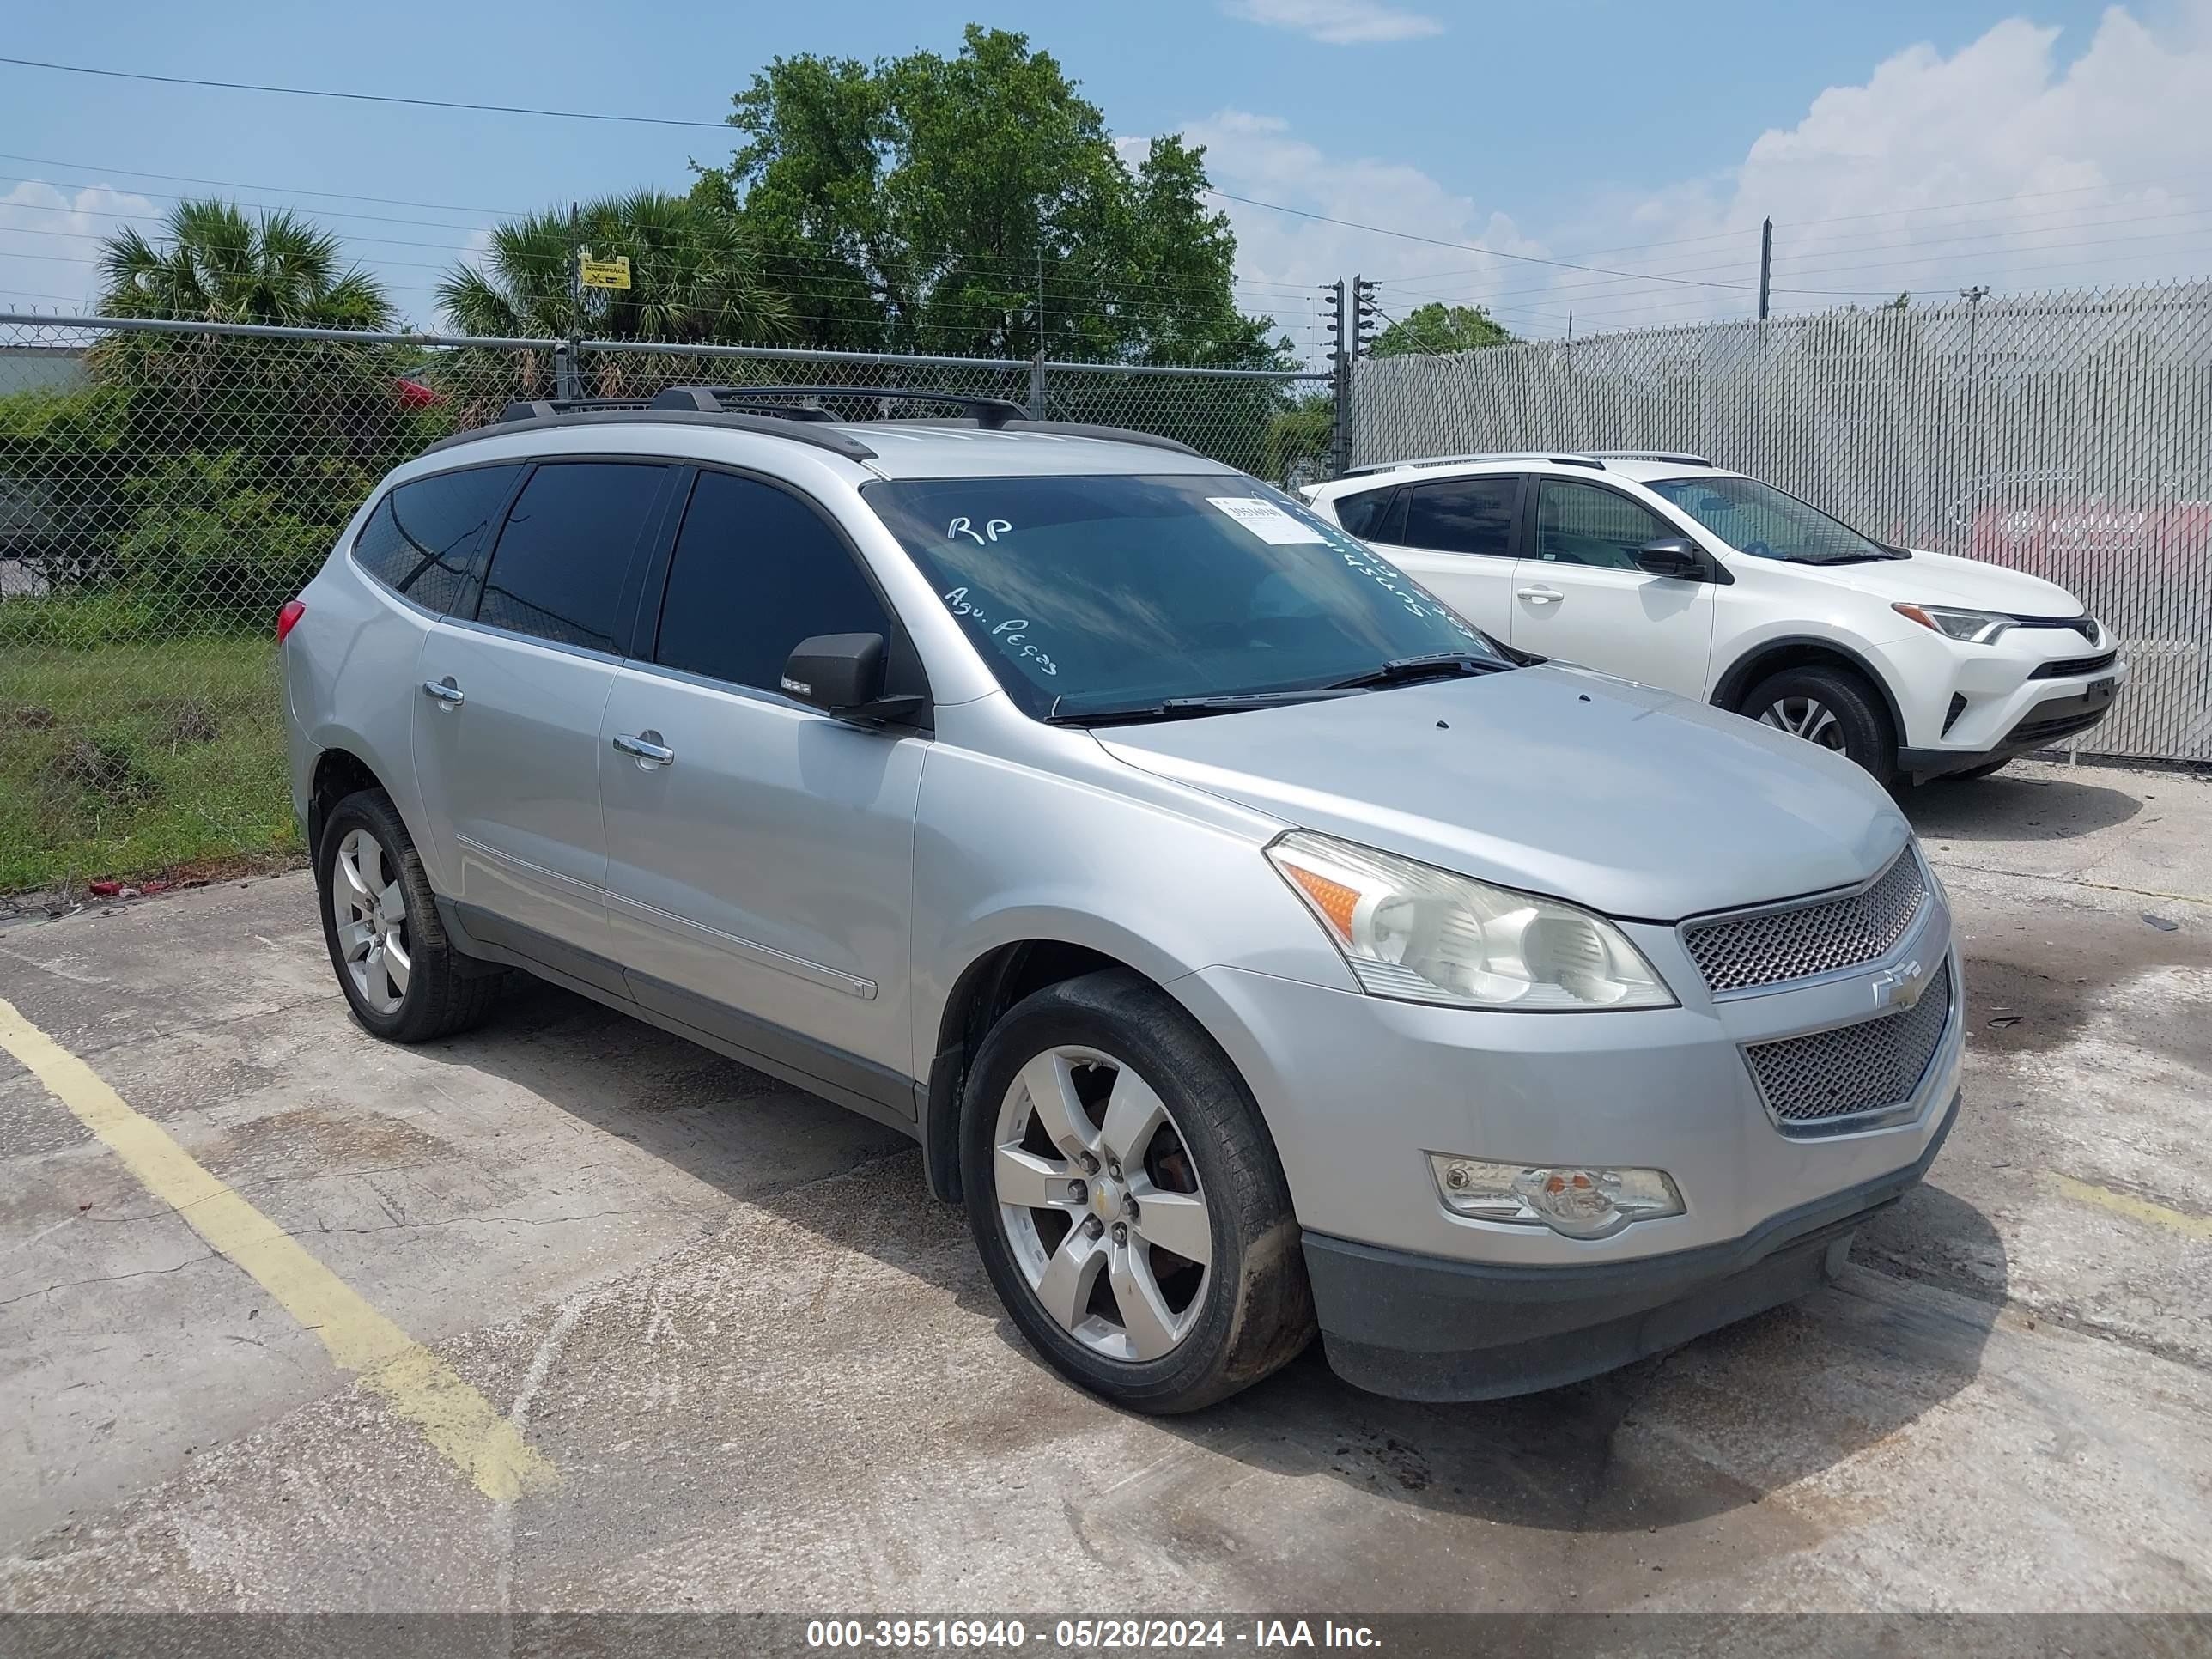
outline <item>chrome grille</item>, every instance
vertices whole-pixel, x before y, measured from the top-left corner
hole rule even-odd
[[[1904,935],[1926,900],[1927,885],[1918,860],[1908,845],[1877,880],[1856,892],[1684,924],[1684,945],[1713,992],[1721,993],[1781,983],[1863,965],[1883,957]]]
[[[1913,1008],[1808,1036],[1747,1045],[1743,1051],[1767,1109],[1784,1133],[1817,1133],[1859,1127],[1855,1121],[1908,1102],[1935,1056],[1949,1017],[1953,996],[1948,962],[1940,965]]]

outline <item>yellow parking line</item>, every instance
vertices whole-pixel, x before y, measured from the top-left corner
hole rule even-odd
[[[319,1336],[337,1365],[360,1376],[489,1498],[505,1504],[557,1479],[552,1466],[466,1381],[368,1303],[273,1222],[197,1162],[160,1125],[135,1111],[88,1066],[0,999],[0,1046],[19,1060],[122,1162],[149,1192],[176,1211],[212,1248],[246,1272],[299,1323]]]
[[[2130,1219],[2155,1225],[2194,1239],[2212,1239],[2212,1218],[2193,1215],[2154,1202],[2053,1172],[2050,1179],[2061,1194],[2076,1201],[2089,1204]]]

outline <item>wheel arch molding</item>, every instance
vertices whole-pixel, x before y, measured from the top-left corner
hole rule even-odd
[[[963,1091],[976,1051],[991,1027],[1003,1013],[1037,989],[1103,969],[1118,969],[1134,974],[1173,999],[1226,1052],[1198,1011],[1176,994],[1176,982],[1194,971],[1146,939],[1106,924],[1087,927],[1076,918],[1027,917],[1026,925],[971,944],[956,954],[964,964],[933,1012],[918,1009],[917,1019],[933,1043],[925,1077],[917,1084],[917,1116],[927,1183],[933,1195],[951,1202],[961,1200],[958,1129]]]
[[[1881,699],[1901,743],[1907,728],[1905,713],[1888,679],[1862,651],[1827,636],[1794,633],[1766,639],[1746,648],[1715,681],[1709,700],[1711,705],[1741,714],[1742,699],[1757,683],[1772,674],[1794,667],[1822,666],[1840,667],[1859,674],[1871,684]]]

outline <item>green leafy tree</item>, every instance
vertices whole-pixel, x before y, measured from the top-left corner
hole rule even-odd
[[[1431,301],[1390,323],[1376,339],[1368,351],[1371,356],[1461,352],[1513,342],[1514,337],[1479,306],[1458,306]]]
[[[356,266],[344,264],[337,236],[283,210],[251,216],[234,204],[212,198],[180,202],[169,211],[161,231],[150,240],[132,226],[107,237],[100,254],[102,313],[118,317],[182,319],[216,322],[375,330],[389,328],[395,313],[380,283]]]
[[[1100,112],[1048,52],[1033,51],[1024,35],[970,25],[954,58],[927,51],[870,64],[810,56],[776,58],[734,98],[731,123],[744,137],[726,170],[704,170],[693,198],[724,204],[757,235],[778,282],[791,294],[805,343],[831,348],[916,349],[969,356],[1081,357],[1104,361],[1259,366],[1277,361],[1268,319],[1243,317],[1232,296],[1234,242],[1225,216],[1205,207],[1202,152],[1173,137],[1155,138],[1135,166],[1125,165]]]
[[[461,264],[440,283],[437,298],[448,318],[464,333],[508,337],[594,337],[723,343],[773,343],[787,337],[789,306],[763,270],[749,231],[710,195],[680,196],[647,190],[591,202],[576,210],[539,213],[496,226],[483,266]],[[573,278],[578,255],[601,259],[629,258],[632,286],[625,290],[575,288]]]
[[[1268,476],[1288,488],[1327,477],[1334,447],[1334,401],[1333,393],[1325,391],[1309,394],[1273,415],[1268,427]]]

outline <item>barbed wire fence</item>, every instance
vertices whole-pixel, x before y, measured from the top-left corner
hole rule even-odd
[[[1480,451],[1679,449],[1767,479],[1885,541],[1989,561],[2051,579],[2079,597],[2118,638],[2135,674],[2109,720],[2087,736],[2087,752],[2124,758],[2212,762],[2212,282],[1681,326],[1495,346],[1448,356],[1364,358],[1354,367],[1348,398],[1352,465]]]
[[[1259,476],[1303,483],[1311,464],[1297,412],[1324,377],[1304,374],[540,339],[495,339],[0,314],[0,893],[171,876],[295,852],[273,631],[276,610],[304,585],[382,473],[440,437],[495,420],[509,402],[557,396],[646,397],[672,385],[800,385],[851,389],[818,400],[850,419],[885,413],[868,388],[895,386],[1009,398],[1042,417],[1127,426],[1162,434]]]

